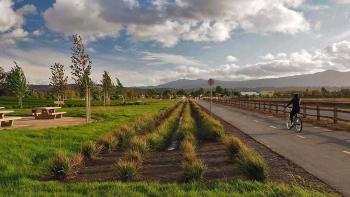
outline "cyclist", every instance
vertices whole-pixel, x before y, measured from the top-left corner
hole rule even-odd
[[[290,105],[292,104],[292,109],[290,113],[290,121],[293,127],[294,123],[294,119],[293,121],[295,115],[298,113],[300,113],[300,108],[301,100],[298,93],[294,93],[293,96],[292,100],[285,106],[285,110]]]

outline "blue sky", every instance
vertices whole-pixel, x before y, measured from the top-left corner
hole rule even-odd
[[[219,1],[213,0],[0,0],[0,65],[7,70],[12,68],[14,59],[22,66],[32,84],[47,84],[50,76],[49,66],[56,62],[64,64],[69,75],[71,35],[77,32],[84,37],[86,47],[93,61],[93,80],[99,81],[104,70],[106,70],[129,86],[154,85],[182,78],[192,79],[212,77],[223,80],[240,80],[286,76],[330,70],[350,71],[350,0],[223,0]]]

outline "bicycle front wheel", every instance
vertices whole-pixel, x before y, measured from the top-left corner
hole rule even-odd
[[[303,124],[301,118],[297,117],[295,120],[295,128],[297,132],[301,132],[303,128]]]

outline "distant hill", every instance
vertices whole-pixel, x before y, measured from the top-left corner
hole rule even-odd
[[[227,81],[215,80],[215,86],[219,86],[230,89],[234,88],[243,89],[252,89],[271,88],[294,87],[350,87],[350,72],[340,72],[332,70],[311,74],[299,75],[287,77],[277,78],[261,79],[257,80],[237,81]],[[208,88],[207,80],[200,79],[194,80],[181,79],[153,87],[156,88],[168,88],[185,89],[189,89]]]

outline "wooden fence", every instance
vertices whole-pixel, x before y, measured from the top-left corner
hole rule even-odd
[[[322,118],[332,119],[334,124],[338,123],[340,121],[350,122],[350,103],[330,102],[301,102],[301,110],[300,114],[302,114],[304,118],[311,116],[316,117],[318,121]],[[284,109],[288,102],[289,101],[277,100],[250,99],[242,99],[226,97],[213,97],[213,102],[236,107],[264,111],[278,114],[279,113],[285,113]],[[201,98],[210,102],[210,98],[205,97]]]

